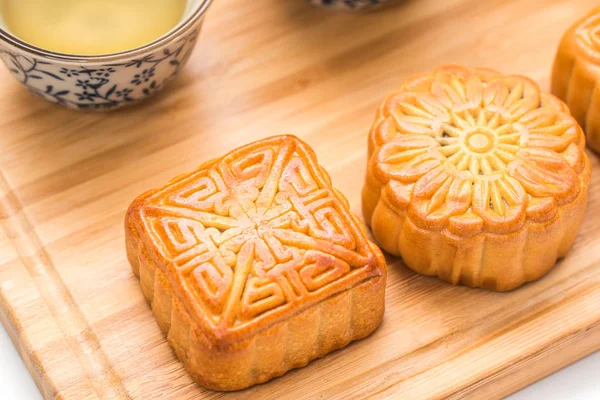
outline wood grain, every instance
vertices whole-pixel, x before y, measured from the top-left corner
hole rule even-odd
[[[46,398],[86,399],[103,398],[169,399],[258,398],[264,399],[399,398],[500,398],[600,348],[600,165],[598,156],[591,153],[593,172],[588,212],[573,250],[544,279],[507,294],[450,286],[435,279],[414,275],[397,259],[389,258],[387,309],[382,326],[368,338],[269,383],[231,394],[206,391],[193,383],[169,347],[145,301],[125,258],[123,224],[126,207],[138,194],[246,142],[281,133],[294,133],[310,144],[338,187],[358,213],[366,161],[366,137],[379,100],[411,75],[450,63],[494,68],[502,72],[529,75],[547,90],[552,60],[562,32],[588,9],[588,0],[403,0],[393,7],[366,14],[333,14],[312,8],[303,1],[233,0],[216,2],[209,12],[198,48],[183,75],[164,94],[139,106],[111,114],[81,114],[55,107],[25,92],[3,69],[0,73],[0,130],[0,317]]]

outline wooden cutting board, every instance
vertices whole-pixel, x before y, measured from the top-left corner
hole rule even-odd
[[[125,258],[123,223],[125,209],[136,195],[244,143],[278,133],[294,133],[313,146],[337,187],[349,198],[353,210],[360,213],[360,195],[366,163],[366,136],[379,100],[409,76],[449,62],[494,68],[503,72],[529,75],[547,89],[551,64],[561,33],[577,18],[586,13],[590,0],[404,0],[394,7],[367,14],[334,14],[313,8],[300,0],[216,0],[190,65],[166,93],[142,105],[116,113],[86,114],[63,110],[25,92],[3,69],[0,73],[0,315],[45,398],[232,399],[437,398],[500,398],[600,348],[600,164],[598,156],[590,153],[594,171],[587,215],[572,252],[543,279],[506,295],[454,286],[413,274],[397,259],[389,258],[387,308],[383,324],[372,336],[271,382],[232,395],[208,391],[196,386],[176,359],[152,315]]]

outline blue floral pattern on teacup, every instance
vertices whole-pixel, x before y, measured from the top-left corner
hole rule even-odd
[[[309,0],[312,4],[324,7],[331,8],[343,9],[354,10],[364,9],[368,7],[372,7],[380,5],[386,2],[388,0]]]
[[[77,65],[65,66],[64,62],[43,60],[8,49],[0,50],[0,56],[14,77],[34,93],[54,103],[77,109],[113,109],[146,98],[162,88],[166,82],[175,77],[191,55],[199,32],[199,27],[168,46],[139,58],[117,63],[98,65]]]

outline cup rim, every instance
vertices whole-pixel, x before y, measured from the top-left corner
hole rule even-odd
[[[178,37],[192,26],[201,18],[202,18],[211,4],[213,0],[202,0],[197,7],[188,18],[179,22],[176,26],[166,33],[151,42],[139,47],[115,53],[96,55],[81,55],[55,52],[38,47],[22,40],[5,29],[0,26],[0,42],[4,42],[11,46],[28,53],[46,59],[51,59],[55,61],[66,62],[77,64],[102,63],[111,62],[125,58],[132,58],[156,51]]]

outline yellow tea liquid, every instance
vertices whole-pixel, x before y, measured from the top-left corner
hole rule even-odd
[[[28,43],[47,50],[63,53],[83,55],[101,55],[129,50],[151,42],[166,33],[178,24],[184,13],[186,6],[186,0],[0,0],[5,25],[11,33]]]

